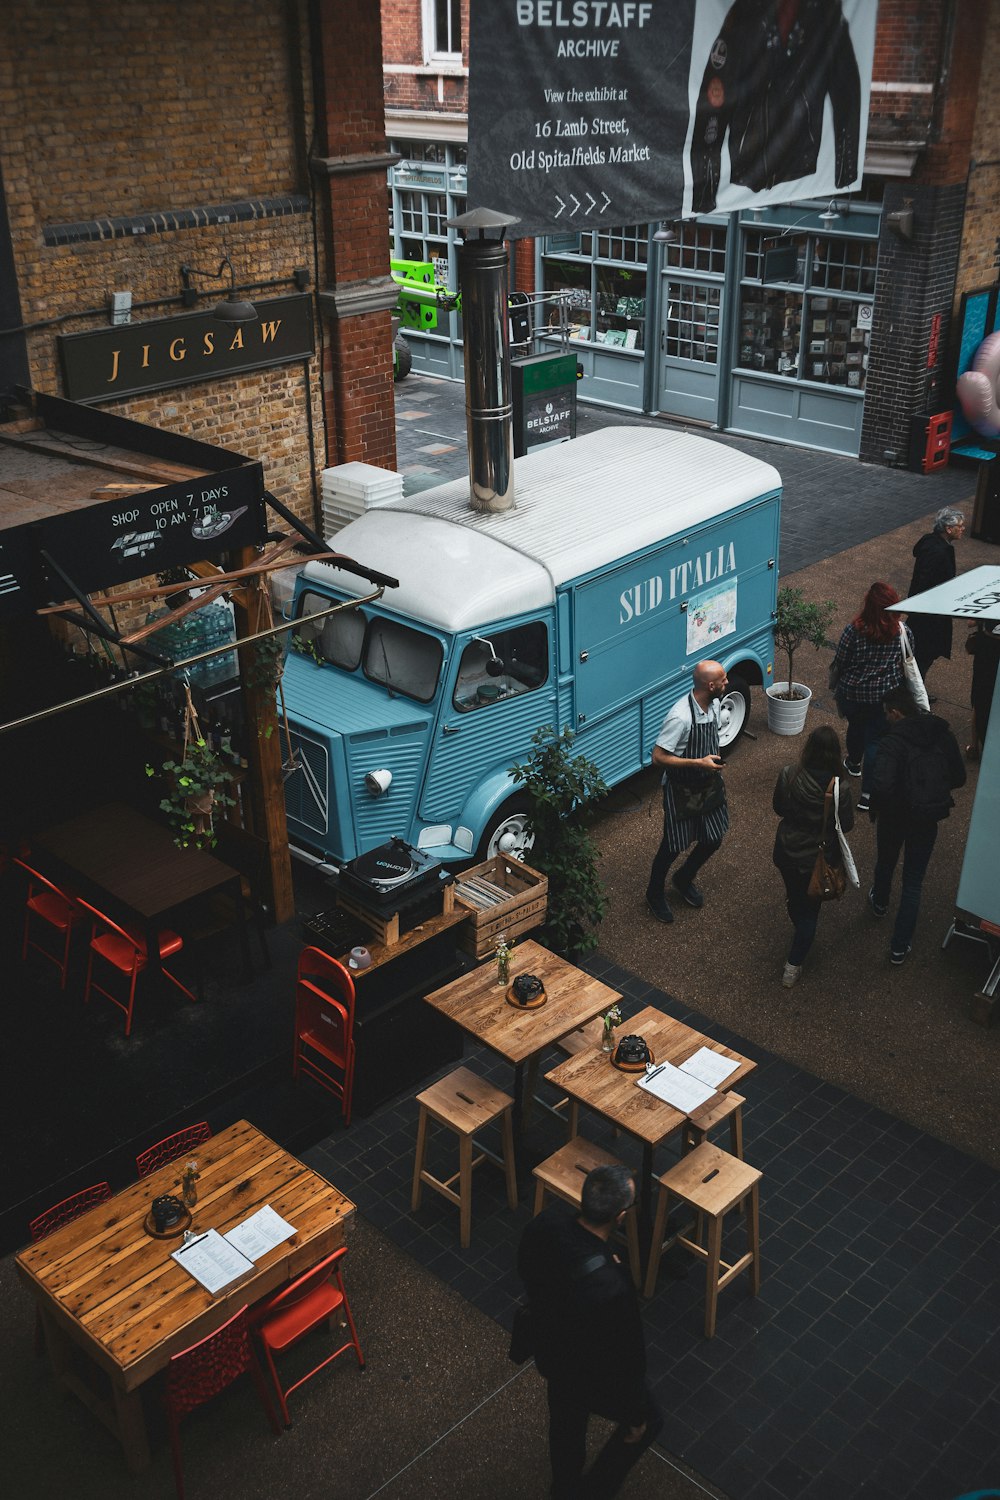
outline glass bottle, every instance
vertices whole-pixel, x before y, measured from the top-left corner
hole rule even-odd
[[[197,1183],[198,1173],[196,1161],[188,1161],[183,1171],[182,1178],[182,1195],[185,1205],[189,1208],[194,1208],[198,1202]]]
[[[508,986],[510,978],[510,948],[505,935],[501,935],[497,941],[496,947],[497,983],[502,986]]]

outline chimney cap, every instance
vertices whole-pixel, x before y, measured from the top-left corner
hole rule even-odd
[[[477,230],[481,234],[488,230],[502,230],[509,226],[521,222],[518,216],[510,215],[486,208],[475,208],[446,221],[447,225],[455,228],[464,234]]]

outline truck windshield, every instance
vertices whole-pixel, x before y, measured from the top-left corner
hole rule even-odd
[[[434,637],[395,621],[367,614],[359,609],[344,610],[321,621],[312,622],[309,617],[334,602],[330,597],[307,591],[303,594],[299,611],[301,623],[294,633],[294,643],[299,650],[346,671],[355,671],[361,666],[367,678],[405,696],[427,703],[435,695],[444,648]]]
[[[364,642],[363,669],[369,679],[424,703],[430,701],[435,694],[443,653],[440,642],[428,635],[389,619],[374,617],[368,621]]]

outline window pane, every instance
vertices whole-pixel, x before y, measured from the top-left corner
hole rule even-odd
[[[721,290],[718,286],[669,281],[667,285],[667,316],[665,352],[669,356],[710,364],[718,363],[719,317]]]
[[[548,678],[547,630],[542,622],[534,622],[511,630],[491,630],[489,639],[474,640],[467,645],[461,659],[453,696],[454,707],[460,712],[470,712],[522,694],[542,685]]]
[[[840,290],[872,294],[874,290],[877,258],[877,244],[872,241],[852,241],[818,237],[815,243],[812,280],[814,285]]]
[[[364,673],[370,680],[386,685],[389,690],[426,702],[434,696],[443,650],[441,644],[433,637],[387,619],[373,617],[368,628],[364,649]]]
[[[742,292],[738,362],[740,367],[796,378],[799,374],[799,351],[803,296],[797,292],[766,288],[744,288]]]
[[[804,279],[808,245],[805,235],[791,236],[751,231],[746,232],[743,276],[748,279],[761,280],[765,272],[765,257],[769,251],[785,251],[793,245],[796,252],[795,266],[781,276],[780,280],[801,284]]]
[[[870,304],[855,302],[850,299],[811,295],[807,303],[806,359],[803,374],[807,379],[863,391],[866,382],[870,326],[869,322]]]
[[[686,222],[674,226],[677,238],[665,246],[665,262],[668,267],[699,271],[720,276],[724,274],[727,232],[725,227]]]
[[[439,53],[460,53],[462,48],[461,37],[461,13],[460,0],[435,0],[435,51]]]
[[[596,235],[596,258],[601,259],[645,264],[647,260],[648,232],[646,225],[623,228],[614,228]]]

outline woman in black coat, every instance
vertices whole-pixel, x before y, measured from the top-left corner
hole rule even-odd
[[[808,885],[822,839],[825,795],[832,780],[838,776],[840,823],[845,834],[854,827],[853,805],[847,778],[840,777],[842,748],[838,735],[832,727],[824,724],[808,735],[799,763],[787,765],[779,773],[773,796],[773,809],[780,817],[772,858],[785,883],[788,915],[795,929],[781,981],[787,989],[797,982],[805,957],[815,937],[821,903],[808,897]],[[835,838],[833,813],[831,808],[827,829],[828,841]]]
[[[965,517],[962,511],[946,506],[936,513],[934,531],[921,537],[913,549],[915,564],[907,597],[922,593],[954,578],[956,574],[954,544],[965,532]],[[914,641],[914,652],[921,675],[925,680],[929,668],[938,657],[950,658],[952,643],[952,621],[950,617],[914,613],[909,615],[908,622]]]

